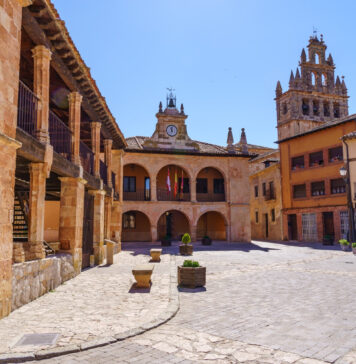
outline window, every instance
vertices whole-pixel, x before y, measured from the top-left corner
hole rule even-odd
[[[326,74],[322,74],[321,78],[322,82],[322,86],[327,86],[327,78]]]
[[[136,192],[136,177],[128,176],[124,176],[124,183],[123,189],[124,187],[124,192]]]
[[[275,209],[272,209],[271,212],[271,219],[273,223],[275,220]]]
[[[340,112],[339,105],[338,103],[334,103],[334,116],[335,118],[339,118],[340,116]]]
[[[270,182],[269,183],[269,191],[271,196],[274,196],[274,182],[272,181]]]
[[[181,185],[182,179],[180,178],[182,177],[178,178],[178,191],[179,193],[183,192],[184,193],[188,193],[190,192],[189,183],[189,178],[183,178],[183,191],[181,191]]]
[[[207,193],[208,191],[208,180],[205,178],[197,178],[196,183],[196,192],[199,193]]]
[[[341,146],[339,147],[329,149],[328,154],[329,158],[329,162],[342,161],[343,159],[343,149]]]
[[[325,195],[325,186],[324,181],[319,181],[321,182],[312,182],[311,185],[311,195],[314,196],[320,196]]]
[[[311,73],[311,83],[314,87],[316,84],[316,76],[312,71]]]
[[[340,211],[340,228],[341,238],[347,239],[349,231],[349,216],[348,211]]]
[[[310,167],[323,165],[324,161],[323,160],[323,151],[318,151],[320,152],[317,152],[309,154],[309,165]]]
[[[313,114],[317,116],[319,115],[319,102],[315,100],[313,102]]]
[[[287,114],[288,110],[286,102],[284,102],[283,105],[283,113],[284,115]]]
[[[258,189],[258,185],[255,185],[254,188],[255,197],[258,197],[259,190]]]
[[[302,232],[303,240],[306,241],[316,241],[317,239],[317,233],[316,214],[314,213],[309,213],[305,214],[302,214]]]
[[[123,216],[123,228],[126,229],[135,229],[136,227],[136,219],[134,211],[133,213],[125,213]]]
[[[315,56],[315,62],[316,64],[320,64],[320,58],[319,54],[316,53]]]
[[[304,184],[300,184],[302,185],[294,185],[293,188],[293,198],[302,198],[306,197],[306,185]]]
[[[329,104],[328,102],[324,102],[323,105],[323,110],[324,108],[323,112],[324,116],[329,117],[330,115],[330,111]]]
[[[214,193],[217,194],[224,194],[225,190],[224,189],[224,179],[215,179],[213,180],[214,186],[213,185],[214,191]]]
[[[330,184],[331,190],[331,194],[335,194],[344,193],[346,192],[346,188],[344,180],[341,177],[340,179],[336,179],[329,181],[331,182]]]
[[[263,196],[266,196],[266,183],[262,183],[262,188]]]
[[[309,101],[305,99],[303,99],[302,102],[302,111],[303,115],[309,115]]]
[[[255,222],[258,223],[259,221],[259,214],[257,209],[255,212]]]
[[[301,157],[296,157],[292,158],[292,170],[295,170],[304,168],[304,156],[299,156]]]

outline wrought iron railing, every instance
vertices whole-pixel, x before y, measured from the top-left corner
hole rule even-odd
[[[50,110],[49,113],[49,128],[50,142],[53,147],[54,151],[60,154],[64,157],[69,160],[71,159],[71,146],[72,132],[56,114]]]
[[[81,163],[83,167],[84,170],[90,174],[93,174],[94,170],[94,154],[92,151],[84,142],[80,141],[80,155]]]
[[[150,201],[150,190],[144,189],[136,189],[136,191],[134,192],[123,192],[123,200],[126,201]]]
[[[107,168],[106,164],[102,161],[100,159],[100,176],[104,183],[105,184],[107,185]]]
[[[275,190],[273,189],[269,189],[271,190],[267,190],[265,195],[265,199],[266,201],[270,200],[274,200],[276,199]]]
[[[18,103],[18,109],[17,126],[29,134],[35,137],[37,115],[38,103],[39,101],[36,95],[21,81],[19,82]]]
[[[163,188],[157,188],[157,200],[162,201],[190,201],[190,193],[181,193],[177,192],[176,195],[173,190],[169,191],[167,189]]]
[[[197,193],[196,196],[198,202],[220,202],[225,201],[225,194],[223,193]]]

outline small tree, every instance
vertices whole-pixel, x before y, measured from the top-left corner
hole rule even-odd
[[[189,234],[187,233],[185,233],[182,237],[182,243],[186,245],[190,243],[191,242],[191,238]]]

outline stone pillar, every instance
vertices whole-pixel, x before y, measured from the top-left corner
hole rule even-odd
[[[38,45],[32,49],[32,52],[34,60],[34,93],[36,94],[40,101],[38,105],[37,116],[36,135],[39,140],[44,143],[49,143],[49,133],[48,129],[49,127],[48,123],[49,117],[49,98],[50,76],[50,71],[51,51],[43,45]]]
[[[151,197],[151,201],[157,201],[157,185],[156,176],[152,176],[154,177],[150,178]]]
[[[74,268],[76,274],[80,273],[82,265],[82,243],[83,229],[84,207],[84,197],[86,181],[80,178],[64,177],[60,177],[61,184],[60,201],[59,239],[61,244],[61,250],[69,251],[72,255]]]
[[[13,243],[12,229],[14,200],[14,183],[16,163],[16,150],[22,145],[14,139],[16,135],[19,75],[21,36],[22,6],[26,6],[32,3],[28,0],[8,0],[5,2],[0,0],[0,17],[2,26],[0,28],[0,131],[0,244],[0,318],[7,316],[11,311],[12,283],[12,265]]]
[[[105,163],[107,167],[107,182],[109,187],[113,187],[112,184],[112,145],[113,141],[110,139],[105,139],[104,142],[104,148]]]
[[[120,201],[113,201],[112,205],[111,218],[111,239],[115,240],[118,244],[120,248],[121,245],[121,236],[122,216],[122,205]]]
[[[191,178],[191,202],[197,202],[196,193],[196,178]]]
[[[81,112],[81,108],[82,96],[77,92],[72,92],[68,95],[69,105],[69,126],[72,132],[71,150],[72,156],[71,154],[71,159],[73,163],[80,166],[81,165],[80,156],[80,130]]]
[[[112,150],[112,169],[116,174],[116,191],[119,195],[119,199],[121,203],[123,200],[123,159],[124,151],[122,150]]]
[[[197,240],[197,225],[191,225],[191,240],[192,242],[196,242]]]
[[[153,225],[151,225],[151,236],[152,242],[156,242],[158,239],[157,226]]]
[[[105,214],[104,210],[105,202],[104,204],[105,194],[105,190],[90,190],[89,193],[94,196],[94,210],[93,233],[94,252],[95,260],[95,264],[98,265],[103,263],[103,259],[104,253],[103,254],[104,244],[104,218]]]
[[[110,196],[105,196],[105,221],[104,238],[107,239],[111,239],[111,224],[112,208],[112,204],[113,198]]]
[[[100,135],[101,123],[99,122],[92,122],[90,123],[91,127],[91,138],[92,150],[94,154],[94,174],[96,177],[100,177]]]
[[[41,259],[45,258],[45,253],[43,245],[44,229],[44,213],[46,188],[47,166],[43,163],[30,163],[30,181],[29,204],[29,209],[28,228],[29,232],[28,241],[28,247],[26,256],[26,260]]]

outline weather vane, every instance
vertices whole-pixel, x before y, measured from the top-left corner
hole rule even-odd
[[[175,91],[175,89],[171,88],[167,88],[168,91],[171,92]]]
[[[313,26],[313,32],[315,39],[317,36],[317,32],[318,32],[317,28]]]

